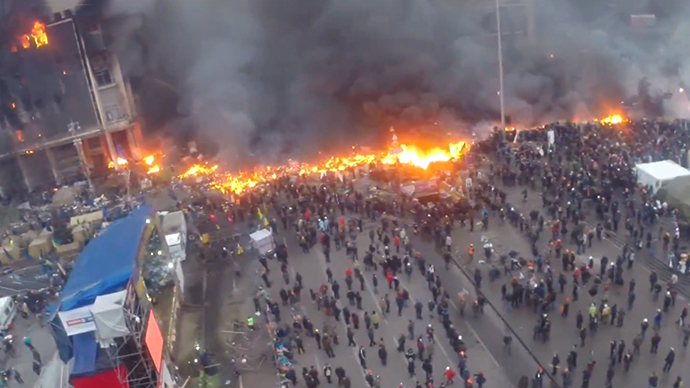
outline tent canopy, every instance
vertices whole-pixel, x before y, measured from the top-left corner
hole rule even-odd
[[[679,177],[690,176],[690,171],[686,169],[674,162],[669,160],[664,160],[662,161],[637,164],[635,168],[637,175],[638,184],[641,184],[647,187],[651,186],[653,192],[657,191],[667,182]]]
[[[165,235],[165,239],[168,246],[180,245],[182,240],[181,233],[173,233],[175,234],[171,234]]]
[[[682,176],[674,179],[668,182],[657,192],[656,196],[659,200],[667,203],[670,208],[678,209],[680,218],[687,222],[690,220],[690,176]]]
[[[659,180],[663,181],[667,181],[678,177],[690,175],[690,171],[689,171],[676,163],[668,160],[664,160],[662,161],[637,164],[636,168],[649,174]]]
[[[139,243],[152,210],[150,206],[144,206],[131,212],[129,216],[111,223],[99,236],[91,240],[77,258],[71,274],[59,296],[58,301],[51,307],[50,312],[65,311],[92,304],[98,295],[120,291],[129,280],[139,248]]]
[[[116,293],[98,296],[91,310],[96,328],[96,337],[101,343],[106,344],[110,343],[113,339],[125,336],[129,334],[129,330],[127,327],[125,318],[124,303],[128,291],[124,290]]]

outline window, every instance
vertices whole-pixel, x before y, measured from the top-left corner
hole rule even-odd
[[[94,77],[98,86],[100,87],[112,85],[114,84],[110,71],[106,69],[107,70],[101,70],[94,72]]]
[[[118,120],[122,118],[122,113],[121,113],[119,105],[109,105],[105,107],[104,107],[106,119],[107,122],[113,122]]]

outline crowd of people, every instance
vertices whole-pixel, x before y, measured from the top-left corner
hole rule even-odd
[[[452,323],[449,307],[450,296],[435,272],[435,268],[413,249],[408,232],[395,216],[402,216],[406,205],[396,202],[385,203],[367,200],[355,191],[352,202],[341,201],[324,187],[303,187],[300,192],[284,193],[288,204],[275,207],[283,224],[306,254],[317,248],[322,253],[327,266],[331,261],[331,249],[344,250],[351,263],[343,274],[335,274],[328,266],[323,275],[323,282],[305,292],[303,275],[297,272],[292,280],[289,275],[287,251],[277,252],[280,278],[285,285],[274,294],[267,291],[277,281],[271,281],[269,261],[261,257],[263,285],[253,304],[257,312],[265,311],[277,325],[276,336],[281,338],[282,355],[305,352],[304,341],[314,341],[318,349],[322,349],[327,358],[334,358],[334,347],[342,346],[356,347],[359,365],[365,370],[365,378],[370,387],[381,387],[381,377],[371,371],[387,364],[390,351],[387,347],[380,328],[381,318],[402,319],[404,309],[412,307],[416,319],[407,320],[407,332],[398,334],[396,351],[404,355],[409,377],[416,380],[414,387],[446,387],[460,378],[467,387],[482,387],[488,379],[479,369],[472,373],[468,368],[465,342]],[[434,371],[432,362],[439,337],[433,323],[423,324],[419,323],[438,315],[448,344],[458,355],[458,363],[441,371]],[[301,376],[308,388],[316,387],[322,379],[337,378],[338,385],[347,388],[353,385],[347,372],[341,367],[326,364],[321,372],[304,366]],[[282,307],[294,309],[300,303],[313,303],[320,312],[329,318],[321,328],[315,326],[312,319],[303,313],[295,313],[291,322],[281,318]],[[426,282],[429,293],[428,303],[413,299],[401,280],[403,276],[409,281]],[[363,310],[363,293],[367,283],[378,293],[382,288],[381,297],[372,311]],[[296,385],[300,379],[294,369],[285,369],[282,378],[284,386]],[[360,254],[357,248],[357,239],[367,239],[369,248]],[[362,228],[364,220],[377,222],[380,226],[367,232]],[[368,343],[356,343],[355,333],[365,331]],[[378,365],[371,361],[370,347],[374,347]],[[289,201],[308,198],[301,206]],[[345,333],[339,333],[340,321],[346,325]],[[476,308],[484,308],[480,298]],[[291,213],[290,208],[301,210]]]
[[[666,209],[656,207],[650,188],[638,186],[634,170],[635,163],[669,159],[685,164],[687,134],[682,123],[643,121],[616,126],[593,123],[581,125],[553,125],[525,133],[525,140],[532,142],[515,148],[507,147],[502,134],[495,136],[485,145],[495,157],[485,180],[475,186],[472,195],[495,212],[501,223],[507,221],[529,240],[532,250],[523,257],[505,257],[500,259],[505,275],[520,269],[520,277],[514,276],[500,287],[502,298],[510,308],[527,307],[537,315],[537,323],[534,328],[534,339],[548,341],[551,329],[551,312],[556,310],[564,318],[574,315],[579,341],[570,349],[565,349],[565,363],[556,352],[551,360],[552,376],[558,376],[562,387],[573,387],[573,373],[577,365],[578,355],[587,345],[586,339],[606,325],[619,328],[625,326],[625,314],[634,308],[638,291],[633,273],[636,254],[648,255],[653,260],[662,260],[668,255],[678,259],[682,256],[681,237],[678,229],[662,219],[671,217]],[[675,308],[679,290],[679,274],[671,274],[664,283],[654,270],[649,277],[649,293],[659,308],[648,312],[650,318],[640,322],[640,331],[626,344],[625,340],[611,341],[604,386],[612,388],[617,366],[621,364],[625,374],[637,357],[645,340],[649,339],[652,354],[657,354],[661,338],[659,332],[662,322],[672,321],[682,333],[681,346],[687,347],[690,330],[685,324],[688,307]],[[514,185],[530,187],[542,196],[542,209],[530,209],[521,204],[507,204],[505,190]],[[601,257],[576,260],[612,233],[620,235],[625,242],[616,258]],[[586,310],[571,314],[569,306],[580,298],[580,288],[585,288],[593,301]],[[591,357],[582,371],[581,387],[588,388],[596,361]],[[675,361],[675,344],[671,343],[664,357],[663,373],[669,373]],[[627,296],[620,307],[609,291],[611,287],[627,288]],[[660,386],[659,377],[654,371],[647,380],[650,388]],[[682,386],[682,378],[678,375],[671,385],[675,388]],[[660,242],[664,257],[653,256]],[[554,131],[555,142],[548,143],[548,131]],[[541,375],[539,371],[532,381],[540,386]],[[526,187],[521,193],[525,201],[529,192]],[[647,333],[651,318],[652,334]]]
[[[637,292],[634,278],[625,273],[632,270],[636,255],[661,243],[663,252],[681,257],[680,234],[661,220],[670,216],[656,206],[650,191],[637,185],[634,172],[634,163],[667,158],[684,163],[686,133],[679,122],[644,121],[619,125],[585,124],[552,124],[541,129],[521,132],[516,142],[501,130],[470,150],[472,188],[465,187],[465,198],[457,202],[440,200],[430,207],[403,197],[371,198],[355,189],[352,180],[360,173],[352,169],[343,180],[325,176],[316,184],[295,184],[286,176],[264,187],[264,192],[246,195],[243,206],[230,210],[234,220],[255,222],[255,214],[274,216],[268,223],[276,233],[284,233],[306,254],[319,249],[328,265],[332,247],[345,250],[353,265],[342,275],[326,269],[323,281],[303,296],[303,275],[290,278],[287,250],[277,253],[280,271],[271,270],[266,259],[262,257],[264,287],[254,301],[256,309],[275,323],[282,355],[293,356],[304,351],[304,341],[312,341],[331,359],[336,346],[354,346],[370,387],[382,386],[365,345],[374,346],[381,366],[387,365],[389,350],[377,332],[382,314],[400,315],[407,306],[414,308],[416,318],[425,319],[427,314],[439,316],[448,345],[458,354],[458,364],[435,372],[431,362],[438,337],[431,323],[420,334],[418,324],[410,320],[407,333],[400,333],[396,350],[404,355],[410,377],[417,380],[415,387],[444,387],[461,378],[466,387],[481,387],[488,381],[482,372],[468,370],[465,343],[454,327],[448,307],[450,298],[433,266],[413,248],[409,235],[418,232],[434,241],[447,266],[455,257],[451,232],[458,227],[489,229],[489,223],[510,224],[529,241],[532,251],[495,254],[489,242],[482,248],[489,267],[489,280],[508,275],[500,290],[506,305],[516,309],[530,308],[537,316],[533,339],[549,342],[554,312],[564,317],[574,316],[579,342],[565,351],[563,364],[557,351],[547,371],[540,366],[532,377],[523,376],[518,387],[541,387],[550,376],[564,388],[573,386],[578,357],[591,335],[603,325],[618,327],[636,325],[625,321],[626,312],[634,308]],[[661,341],[657,328],[675,306],[680,287],[676,275],[664,282],[654,271],[649,279],[652,296],[662,296],[658,311],[650,311],[652,333],[647,333],[648,321],[641,322],[641,332],[628,342],[612,341],[605,386],[612,387],[618,364],[627,372],[647,337],[655,354]],[[311,388],[335,376],[339,386],[351,387],[350,371],[328,364],[319,371],[312,367],[302,369],[301,379]],[[626,242],[617,258],[591,257],[583,263],[578,258],[612,234],[622,235]],[[332,325],[315,328],[310,317],[294,312],[295,306],[312,302],[322,314],[346,325],[345,333]],[[463,294],[456,298],[462,312],[468,302],[477,315],[485,306],[481,269],[475,268],[473,278],[477,297],[469,302]],[[361,306],[366,277],[375,289],[382,282],[391,289],[370,312]],[[430,294],[429,303],[412,300],[400,278],[427,283]],[[542,195],[542,209],[527,209],[525,203],[508,204],[509,190],[517,190],[525,200],[536,191]],[[570,305],[578,301],[583,286],[592,298],[600,297],[583,312],[570,313]],[[612,287],[623,287],[627,283],[628,294],[621,307],[607,291]],[[675,312],[684,337],[682,346],[687,346],[690,331],[685,327],[686,307]],[[300,379],[295,370],[287,367],[282,375],[284,387],[297,384]],[[582,372],[582,387],[589,388],[595,361],[591,359]],[[663,373],[670,372],[676,356],[672,347],[666,352]],[[276,293],[269,291],[272,284],[281,282],[271,277],[278,272],[286,285]],[[353,339],[355,331],[365,331],[370,343],[360,345]],[[294,319],[281,320],[281,308],[293,309]],[[359,253],[356,239],[368,239],[369,249]],[[374,221],[379,225],[376,230],[364,231],[363,223]],[[647,383],[653,388],[659,385],[659,376],[651,374]],[[474,246],[467,247],[468,260],[474,259]],[[681,387],[682,380],[679,375],[672,388]],[[504,340],[508,347],[512,339],[508,334]],[[414,219],[411,226],[403,219]]]

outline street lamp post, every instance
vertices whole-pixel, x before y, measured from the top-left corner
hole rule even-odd
[[[504,78],[503,61],[502,38],[501,22],[500,11],[500,0],[495,0],[495,9],[497,28],[497,42],[498,50],[499,84],[499,101],[500,105],[501,125],[501,130],[504,130],[506,126],[505,113],[504,88]]]

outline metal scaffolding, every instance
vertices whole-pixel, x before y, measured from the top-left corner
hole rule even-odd
[[[138,296],[134,295],[135,300],[131,306],[123,306],[126,324],[130,334],[126,336],[115,339],[104,348],[114,369],[124,365],[126,371],[125,375],[117,374],[123,386],[127,386],[131,388],[156,388],[158,381],[158,372],[144,341],[149,317],[149,313],[138,300]],[[136,294],[132,288],[129,292]]]

